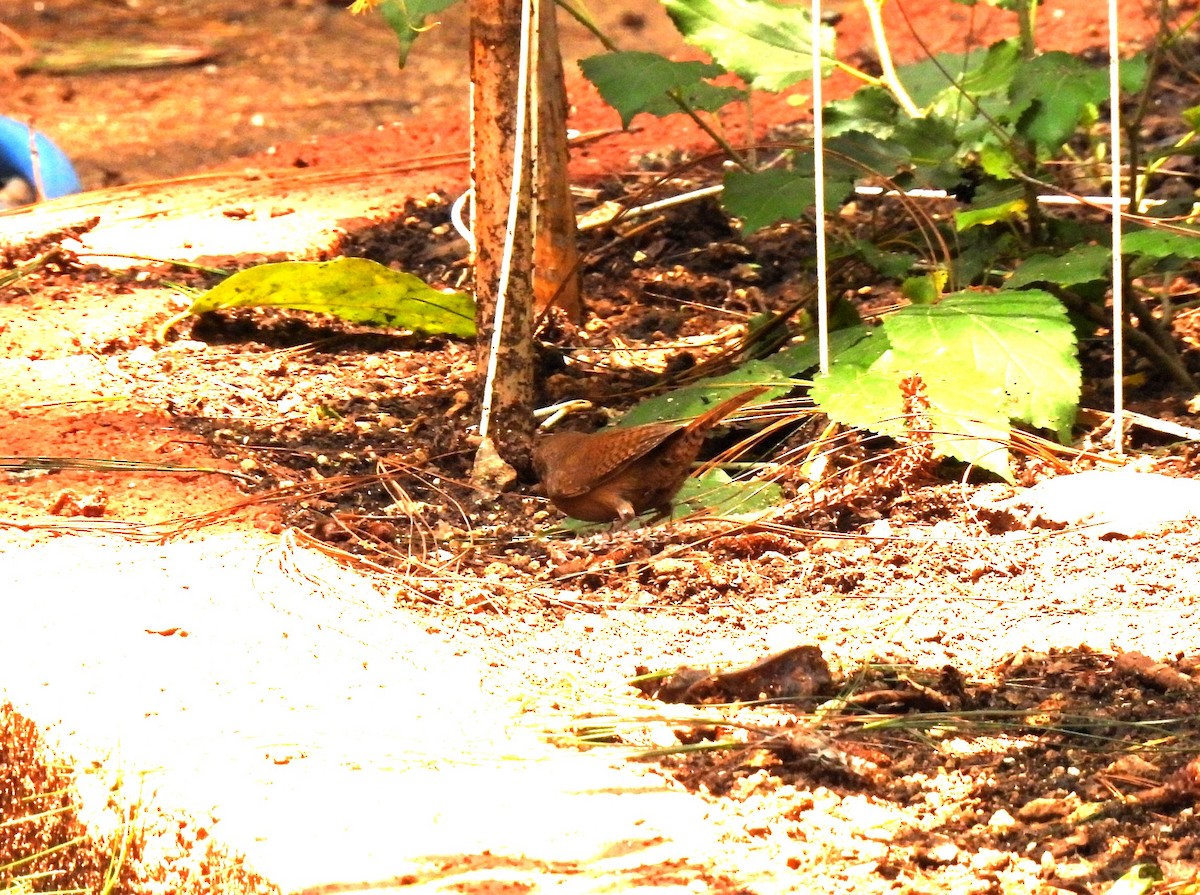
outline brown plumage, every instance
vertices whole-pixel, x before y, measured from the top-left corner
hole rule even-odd
[[[686,423],[652,423],[635,426],[608,428],[592,434],[561,432],[542,437],[533,448],[533,462],[547,498],[566,515],[588,522],[618,521],[621,526],[651,508],[663,516],[670,513],[673,499],[686,479],[708,432],[720,421],[768,389],[760,386],[733,396]]]

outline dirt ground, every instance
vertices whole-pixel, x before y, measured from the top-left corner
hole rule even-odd
[[[1053,493],[1055,462],[1023,460],[1019,488],[934,477],[875,504],[812,510],[767,533],[712,518],[610,536],[574,535],[528,486],[497,497],[464,484],[472,454],[474,367],[469,345],[368,330],[285,312],[242,311],[180,322],[162,343],[157,330],[215,276],[147,259],[234,268],[266,259],[364,254],[457,284],[465,248],[445,224],[446,202],[465,186],[465,24],[453,10],[398,76],[391,39],[378,22],[321,2],[197,2],[182,10],[134,3],[52,0],[4,11],[3,23],[34,43],[103,35],[204,45],[214,55],[195,67],[81,75],[11,74],[2,113],[30,116],[71,154],[92,193],[0,216],[10,267],[79,231],[68,252],[0,291],[0,586],[5,697],[85,766],[85,787],[184,811],[283,891],[540,892],[1102,892],[1138,863],[1156,863],[1165,877],[1154,891],[1187,891],[1199,884],[1200,548],[1195,449],[1139,429],[1129,470],[1091,461],[1076,490]],[[631,246],[588,243],[601,254],[587,275],[590,325],[558,337],[580,356],[608,358],[594,375],[547,360],[541,398],[589,397],[621,410],[661,370],[731,342],[754,312],[787,304],[806,275],[807,250],[793,230],[743,243],[711,209],[690,208]],[[678,122],[637,121],[633,134],[607,134],[574,150],[572,180],[606,195],[630,190],[664,146],[703,152],[703,136]],[[903,61],[1012,33],[1003,10],[910,1],[886,6],[897,57]],[[1039,10],[1041,45],[1076,50],[1104,45],[1104,20],[1086,5],[1059,0]],[[672,31],[657,5],[625,3],[597,12],[623,46],[669,49]],[[572,76],[572,124],[587,133],[615,128],[615,116]],[[843,54],[869,59],[862,8],[834,3]],[[1190,396],[1155,394],[1138,408],[1196,428]],[[803,117],[803,108],[768,98],[755,107],[756,132]],[[1153,29],[1140,2],[1121,3],[1123,34],[1132,48]],[[634,676],[684,667],[705,670],[632,687]],[[579,28],[568,26],[568,58],[595,51]],[[780,656],[740,676],[710,674]],[[772,274],[769,285],[747,273],[747,257]],[[185,862],[187,847],[171,846],[162,861]],[[867,445],[848,457],[887,463]]]

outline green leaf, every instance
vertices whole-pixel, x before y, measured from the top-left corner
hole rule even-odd
[[[994,44],[984,53],[977,50],[966,53],[944,53],[932,58],[898,68],[897,74],[913,99],[929,113],[954,120],[975,115],[974,106],[968,96],[978,101],[983,96],[1008,90],[1020,60],[1017,40],[1004,40]]]
[[[794,6],[785,6],[766,0],[663,0],[663,4],[680,32],[688,42],[700,47],[727,69],[736,73],[754,88],[779,91],[797,82],[811,77],[813,56],[810,38],[811,28],[809,10]],[[833,30],[822,25],[822,56],[832,57]],[[826,71],[831,70],[831,62],[822,65]]]
[[[1013,151],[1012,141],[999,139],[994,135],[990,135],[990,139],[986,137],[978,147],[978,158],[980,167],[986,175],[999,180],[1013,180],[1013,172],[1019,170],[1019,165]]]
[[[901,285],[901,294],[914,304],[930,304],[936,301],[940,293],[939,279],[945,279],[931,274],[917,277],[910,277],[904,280]]]
[[[1200,259],[1200,229],[1191,234],[1147,228],[1139,231],[1123,234],[1121,247],[1123,254],[1138,255],[1160,259],[1172,256],[1193,260]]]
[[[813,175],[813,158],[810,152],[796,157],[793,169],[775,168],[753,173],[731,168],[725,175],[722,202],[729,214],[742,219],[744,232],[749,234],[779,221],[798,219],[815,204],[815,181]],[[826,210],[836,209],[854,188],[855,172],[846,164],[827,159],[825,185]]]
[[[1146,51],[1141,51],[1133,56],[1119,62],[1118,77],[1120,90],[1128,94],[1136,94],[1143,90],[1150,71],[1148,59]]]
[[[1010,96],[1013,112],[1020,114],[1017,120],[1018,132],[1039,144],[1045,151],[1052,152],[1062,146],[1078,127],[1087,106],[1097,104],[1107,98],[1108,86],[1104,72],[1087,64],[1079,57],[1064,52],[1056,51],[1043,54],[1021,64],[1014,75]]]
[[[871,86],[858,88],[849,98],[830,102],[824,109],[824,127],[827,136],[833,136],[851,130],[865,131],[885,139],[893,133],[900,116],[900,108],[892,94],[882,88]]]
[[[1050,294],[1037,290],[988,294],[965,292],[950,295],[935,305],[907,307],[882,323],[901,365],[920,372],[931,363],[1004,410],[1009,418],[1056,431],[1061,440],[1069,437],[1081,386],[1081,372],[1075,355],[1076,337],[1062,304]],[[972,374],[977,378],[973,383],[966,382]]]
[[[780,221],[799,219],[815,202],[815,187],[814,178],[792,170],[774,169],[758,172],[748,172],[732,169],[725,173],[722,203],[730,214],[742,219],[744,232],[749,234]]]
[[[763,361],[787,377],[795,377],[818,367],[819,361],[819,346],[815,332],[810,332],[805,334],[805,341],[782,350]],[[830,342],[830,356],[835,358],[842,356],[859,342],[867,338],[874,331],[862,325],[854,325],[846,328],[832,331],[829,336]]]
[[[956,230],[964,232],[978,226],[985,226],[1017,218],[1023,218],[1027,211],[1027,205],[1019,189],[1012,198],[995,197],[1002,200],[987,206],[954,212]]]
[[[699,379],[688,385],[642,401],[625,414],[616,425],[624,426],[671,420],[686,420],[698,416],[719,402],[757,385],[769,386],[768,390],[747,404],[751,406],[782,397],[790,392],[794,386],[790,379],[775,366],[766,361],[752,360],[727,374]]]
[[[917,372],[925,383],[934,430],[941,434],[934,441],[934,452],[981,466],[1010,479],[1006,444],[1010,419],[1053,430],[1065,440],[1074,420],[1081,384],[1074,331],[1061,304],[1049,294],[1035,290],[987,295],[967,292],[949,295],[937,304],[907,307],[884,320],[881,332],[874,332],[837,357],[828,375],[816,378],[811,396],[825,412],[838,421],[895,436],[903,436],[902,401],[898,385],[905,376]]]
[[[1059,257],[1036,253],[1021,263],[1003,285],[1004,290],[1016,289],[1039,283],[1051,283],[1066,287],[1110,278],[1112,259],[1111,251],[1106,245],[1086,245],[1074,247]]]
[[[1123,875],[1106,891],[1105,895],[1143,895],[1151,889],[1155,882],[1162,880],[1164,876],[1161,870],[1157,865],[1150,863],[1141,863],[1133,866]]]
[[[782,499],[782,489],[776,483],[761,481],[734,481],[722,469],[711,469],[700,475],[687,479],[675,498],[675,508],[671,518],[677,518],[705,510],[713,514],[724,516],[762,511],[780,503]]]
[[[907,147],[894,140],[883,139],[871,133],[859,131],[849,131],[826,140],[826,148],[831,152],[826,157],[826,176],[846,175],[852,177],[870,174],[892,175],[899,169],[908,165],[911,159],[911,153]]]
[[[722,516],[759,512],[781,503],[783,496],[781,487],[773,482],[759,481],[735,481],[721,469],[713,468],[700,475],[689,477],[674,498],[671,519],[678,519],[703,511]],[[568,518],[562,522],[563,528],[578,533],[607,528],[606,524],[596,524]],[[626,527],[627,531],[639,530],[652,515],[648,513]]]
[[[240,271],[192,301],[191,314],[238,307],[277,307],[334,315],[355,323],[403,329],[426,334],[445,334],[465,338],[475,335],[473,300],[464,293],[445,293],[434,289],[412,274],[394,271],[373,261],[360,258],[341,258],[327,262],[286,262],[266,264]]]
[[[905,277],[916,262],[918,256],[912,253],[884,251],[870,241],[861,239],[853,241],[853,248],[862,257],[864,261],[874,269],[883,277],[889,279],[899,279]]]
[[[426,17],[440,12],[454,4],[458,0],[382,0],[378,8],[385,22],[396,35],[399,45],[399,67],[404,68],[413,44],[420,35],[431,27],[425,24]]]
[[[619,113],[624,127],[628,127],[633,117],[640,113],[649,113],[660,117],[679,112],[680,108],[667,94],[675,90],[691,107],[704,111],[716,111],[733,101],[745,96],[745,92],[735,87],[713,85],[704,80],[724,74],[724,69],[719,65],[695,61],[675,62],[655,53],[641,52],[612,52],[580,60],[580,67],[585,77],[594,84],[605,101]]]
[[[900,377],[892,368],[891,345],[883,328],[857,327],[859,338],[844,350],[836,354],[829,372],[814,378],[810,395],[819,408],[833,419],[842,423],[896,436],[903,435],[903,401],[899,388]]]

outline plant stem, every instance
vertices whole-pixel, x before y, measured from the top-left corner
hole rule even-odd
[[[603,32],[585,8],[577,8],[574,3],[563,0],[555,0],[556,4],[594,36],[609,52],[619,52],[619,47],[607,34]]]
[[[1173,350],[1168,352],[1145,330],[1134,327],[1127,322],[1123,322],[1122,329],[1126,342],[1161,369],[1167,372],[1172,380],[1183,389],[1194,392],[1196,388],[1196,383]],[[1085,301],[1061,290],[1054,290],[1055,294],[1062,300],[1067,307],[1099,325],[1111,326],[1112,321],[1101,309],[1091,302]]]
[[[667,90],[667,97],[702,130],[731,160],[745,171],[753,173],[755,169],[724,136],[719,133],[707,122],[703,120],[678,89]],[[608,35],[604,33],[586,11],[565,0],[556,0],[558,6],[596,37],[609,52],[620,52],[619,47]]]
[[[1151,101],[1151,92],[1154,88],[1156,75],[1161,64],[1162,56],[1170,39],[1167,27],[1170,0],[1160,0],[1158,13],[1159,19],[1159,29],[1147,60],[1146,80],[1138,97],[1137,104],[1133,114],[1124,126],[1129,159],[1127,192],[1130,198],[1129,210],[1136,214],[1142,213],[1142,202],[1150,169],[1141,173],[1141,129]],[[1113,97],[1112,102],[1118,102],[1119,98]],[[1160,167],[1165,161],[1165,157],[1159,163]]]
[[[1025,0],[1016,8],[1019,30],[1019,43],[1021,59],[1030,60],[1036,55],[1035,34],[1034,24],[1036,13],[1036,8],[1039,0]]]
[[[863,0],[870,24],[882,71],[881,81],[908,115],[913,118],[923,117],[922,113],[908,93],[898,76],[894,67],[887,38],[882,19],[881,11],[884,0]]]

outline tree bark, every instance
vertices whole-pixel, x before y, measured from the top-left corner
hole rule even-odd
[[[470,0],[472,103],[472,177],[474,188],[475,284],[478,369],[485,376],[493,350],[493,334],[506,232],[517,132],[516,117],[522,0]],[[519,203],[516,219],[510,272],[495,359],[496,375],[492,383],[490,417],[485,406],[481,432],[486,441],[479,458],[483,459],[491,442],[500,457],[518,471],[529,471],[533,422],[531,412],[533,393],[533,329],[532,270],[533,243],[530,216],[533,177],[527,126]],[[499,489],[509,484],[503,478],[483,469],[483,462],[476,462],[477,478]]]
[[[534,166],[536,181],[534,205],[534,268],[533,283],[535,311],[539,316],[552,305],[563,309],[573,321],[579,321],[582,316],[580,276],[575,212],[568,171],[569,153],[566,135],[567,98],[556,21],[556,4],[551,0],[540,2],[535,49],[537,89]]]

